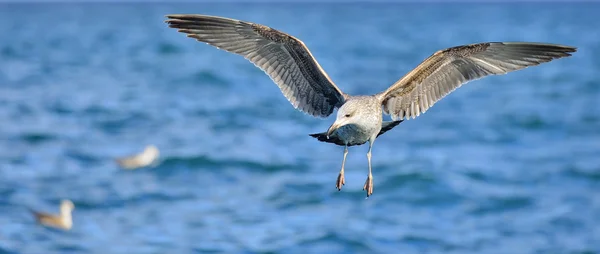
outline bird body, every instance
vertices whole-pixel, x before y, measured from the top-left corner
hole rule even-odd
[[[369,173],[363,189],[367,191],[367,196],[372,194],[373,186],[371,164],[371,152],[374,141],[379,136],[395,127],[404,120],[416,118],[445,96],[467,82],[487,76],[503,74],[569,56],[577,49],[573,47],[555,44],[527,42],[488,42],[452,47],[436,52],[384,91],[373,95],[353,96],[347,94],[337,87],[318,63],[304,43],[295,37],[263,25],[222,17],[188,14],[167,15],[169,26],[190,37],[218,48],[244,57],[264,71],[280,89],[283,94],[296,109],[316,117],[327,117],[337,108],[336,120],[326,132],[309,135],[321,141],[344,146],[344,156],[336,185],[339,191],[344,184],[344,168],[349,146],[361,145],[369,141],[369,150],[367,154],[369,165]],[[383,113],[390,115],[393,121],[383,122]]]
[[[141,153],[115,159],[115,161],[120,167],[124,169],[131,170],[152,165],[156,162],[158,158],[160,153],[157,147],[153,145],[148,145]]]
[[[73,224],[72,217],[72,212],[75,208],[73,203],[69,200],[62,200],[60,206],[60,211],[58,215],[45,213],[36,211],[31,211],[36,219],[37,222],[45,226],[50,227],[66,230],[70,230]]]
[[[338,109],[336,122],[332,125],[328,131],[329,136],[335,135],[339,139],[345,144],[363,144],[369,141],[373,143],[382,126],[382,111],[381,102],[374,96],[350,96],[342,106]]]

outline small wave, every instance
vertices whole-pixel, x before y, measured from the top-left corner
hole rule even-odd
[[[404,236],[402,240],[409,244],[413,246],[432,248],[432,246],[438,246],[442,247],[445,249],[453,248],[450,246],[445,242],[439,239],[436,239],[428,237],[415,235],[411,234],[411,235]]]
[[[54,135],[46,133],[25,133],[20,136],[20,139],[30,144],[38,144],[54,140],[56,140],[57,137]]]
[[[511,127],[519,127],[526,130],[540,130],[552,127],[550,123],[538,115],[516,115],[510,114],[512,115],[507,115],[503,117],[503,121],[507,125]]]
[[[585,115],[581,117],[581,121],[586,124],[593,125],[595,125],[600,124],[600,117],[593,115],[589,114],[591,115]]]
[[[212,169],[217,168],[242,168],[248,170],[259,170],[265,172],[271,172],[284,170],[288,170],[291,168],[298,168],[298,166],[289,164],[270,164],[247,160],[237,159],[217,159],[206,156],[193,156],[191,157],[167,157],[162,160],[160,166],[162,168],[174,168],[178,167],[197,168],[208,168]]]
[[[0,246],[0,254],[16,254],[19,252],[11,251],[8,249]]]
[[[193,80],[203,84],[210,84],[220,86],[228,86],[230,85],[229,81],[225,78],[222,77],[214,72],[206,70],[202,70],[193,74]]]
[[[583,179],[595,182],[600,182],[600,171],[589,171],[574,167],[569,167],[569,168],[565,170],[565,174],[568,176],[575,178]]]
[[[101,200],[97,202],[81,200],[82,201],[75,201],[78,210],[110,210],[116,208],[121,208],[127,206],[137,205],[142,203],[163,202],[172,202],[182,200],[194,199],[195,197],[190,194],[183,194],[177,195],[160,192],[151,192],[147,193],[142,193],[126,197],[119,197],[119,195],[110,195],[110,198]]]
[[[333,191],[333,187],[328,190],[324,189],[322,184],[305,182],[301,183],[287,182],[281,185],[280,190],[272,193],[273,195],[266,200],[273,203],[281,210],[294,210],[300,207],[306,207],[312,205],[318,205]]]
[[[82,152],[77,150],[69,150],[65,152],[67,156],[81,162],[85,162],[87,164],[94,164],[101,163],[103,160],[99,158]]]
[[[132,128],[141,126],[148,127],[149,123],[153,119],[146,113],[137,112],[117,118],[101,120],[94,124],[94,127],[101,130],[105,132],[114,134],[119,133],[128,128]]]
[[[161,192],[153,192],[149,193],[145,193],[120,200],[119,203],[125,204],[129,205],[142,203],[147,202],[154,202],[159,201],[174,202],[179,200],[183,200],[194,199],[194,196],[190,194],[184,194],[178,195],[168,194]]]
[[[66,115],[73,114],[75,111],[63,102],[57,102],[49,105],[47,107],[51,112],[56,114],[59,115]]]
[[[110,116],[111,114],[115,114],[119,113],[114,110],[107,107],[105,107],[101,105],[93,104],[83,109],[82,114],[82,115],[91,116]]]
[[[468,170],[462,174],[468,178],[476,182],[481,183],[499,185],[507,185],[514,184],[514,180],[505,178],[504,177],[479,171],[475,169],[471,170]]]
[[[504,197],[502,198],[488,198],[487,201],[479,201],[482,203],[475,208],[469,213],[476,215],[485,215],[495,213],[501,213],[510,211],[517,210],[529,207],[533,205],[533,200],[528,197]]]
[[[392,176],[386,178],[385,182],[381,184],[384,185],[405,185],[409,183],[420,184],[436,184],[437,180],[433,177],[432,176],[417,172],[409,172],[411,173],[401,174],[396,174]]]
[[[156,48],[157,53],[161,55],[168,55],[181,53],[183,51],[181,48],[174,44],[168,43],[162,42],[164,43],[159,43]]]
[[[56,250],[60,252],[61,253],[84,253],[89,251],[87,249],[80,246],[74,245],[67,245],[61,244],[57,246],[56,245]]]
[[[1,54],[3,58],[17,58],[22,57],[16,49],[9,45],[5,45],[0,51],[0,56]]]
[[[344,234],[344,235],[339,234],[330,232],[325,234],[320,237],[313,239],[301,241],[298,245],[306,246],[310,246],[306,253],[369,253],[374,251],[369,245],[365,243],[364,239],[356,239],[353,236]],[[331,251],[333,246],[338,246],[337,251]]]

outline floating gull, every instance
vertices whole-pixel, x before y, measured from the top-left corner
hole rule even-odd
[[[116,163],[122,168],[131,170],[134,169],[144,167],[151,165],[157,161],[159,155],[159,151],[157,147],[152,145],[147,145],[143,152],[138,154],[125,157],[116,159]]]
[[[371,171],[371,151],[373,143],[378,136],[398,125],[403,120],[417,117],[432,106],[439,100],[466,82],[490,75],[503,74],[560,58],[569,56],[577,49],[573,47],[551,44],[519,42],[489,42],[453,47],[436,52],[383,92],[373,95],[355,96],[344,93],[336,86],[317,62],[303,42],[292,36],[263,25],[222,17],[180,14],[167,16],[169,26],[190,37],[229,52],[243,56],[265,72],[279,87],[284,95],[296,109],[317,117],[327,117],[337,108],[337,119],[326,132],[310,135],[321,141],[344,146],[344,156],[336,185],[339,191],[345,183],[344,176],[344,166],[349,146],[360,145],[369,142],[367,157],[369,166],[369,173],[363,189],[367,191],[367,197],[373,193],[373,179]],[[394,121],[382,122],[382,113],[389,114]]]
[[[71,214],[75,207],[73,203],[69,200],[62,200],[60,206],[60,211],[58,215],[49,214],[41,212],[33,211],[32,212],[35,217],[37,222],[45,226],[50,227],[66,230],[70,230],[73,224],[72,220],[72,216]]]

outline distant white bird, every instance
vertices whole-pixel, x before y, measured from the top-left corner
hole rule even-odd
[[[73,224],[72,217],[72,212],[75,207],[73,203],[69,200],[62,200],[60,206],[60,211],[58,215],[50,214],[31,210],[38,223],[45,226],[50,227],[56,228],[64,230],[70,230]]]
[[[344,146],[344,157],[336,185],[339,191],[345,183],[344,176],[344,166],[349,146],[369,143],[368,159],[369,173],[363,189],[367,191],[367,197],[373,193],[373,183],[371,169],[371,151],[373,143],[378,136],[398,125],[401,121],[419,116],[445,96],[466,82],[490,75],[503,74],[560,58],[569,56],[577,49],[573,47],[553,44],[518,42],[489,42],[453,47],[436,52],[383,92],[374,95],[356,96],[346,94],[337,87],[321,67],[302,41],[287,34],[263,25],[222,17],[180,14],[167,16],[169,26],[190,37],[223,50],[243,56],[265,72],[279,87],[284,95],[296,109],[317,117],[327,117],[338,107],[337,119],[326,132],[311,135],[321,141]],[[394,121],[382,122],[382,113],[390,114]]]
[[[151,165],[156,162],[159,156],[159,151],[157,147],[153,145],[149,145],[145,147],[144,151],[138,154],[133,155],[121,158],[114,159],[121,168],[131,170]]]

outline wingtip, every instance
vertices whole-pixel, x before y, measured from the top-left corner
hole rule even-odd
[[[189,15],[187,14],[169,14],[165,15],[166,18],[171,19],[178,19]]]
[[[573,55],[573,53],[577,52],[578,50],[578,48],[576,47],[568,46],[564,46],[563,49],[562,53],[565,55],[562,57],[569,57]]]
[[[180,20],[176,19],[168,18],[170,19],[165,20],[164,22],[170,25],[172,25],[178,21]]]
[[[529,42],[509,41],[506,41],[502,42],[488,42],[491,44],[501,44],[509,46],[518,46],[516,47],[525,46],[534,46],[548,48],[560,49],[565,51],[568,52],[573,52],[577,51],[578,48],[573,46],[568,45],[551,43],[539,42]]]
[[[184,21],[188,19],[192,16],[194,16],[191,14],[168,14],[164,16],[168,20],[165,20],[165,23],[171,23],[180,21]]]
[[[177,20],[178,14],[168,14],[164,16],[167,20],[165,20],[166,23],[170,22],[174,20]]]
[[[578,48],[573,46],[565,45],[554,45],[563,49],[565,53],[570,53],[577,52]]]

